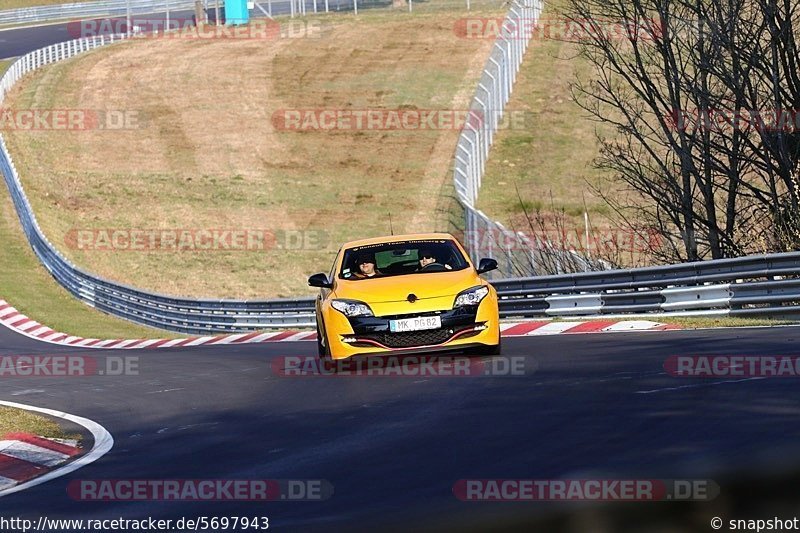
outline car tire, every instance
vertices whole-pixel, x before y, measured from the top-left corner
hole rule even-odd
[[[330,354],[327,346],[323,342],[323,334],[321,333],[321,329],[318,322],[316,328],[317,336],[317,340],[318,356],[320,361],[324,363],[331,360]]]

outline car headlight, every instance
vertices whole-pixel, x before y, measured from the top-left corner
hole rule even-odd
[[[374,316],[370,307],[365,303],[355,300],[335,299],[331,301],[332,307],[343,314],[348,317],[370,316]]]
[[[489,288],[486,286],[478,286],[466,290],[457,295],[454,304],[454,308],[466,306],[471,306],[478,305],[489,292]]]

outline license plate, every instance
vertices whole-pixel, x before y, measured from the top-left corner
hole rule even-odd
[[[426,330],[441,328],[441,316],[433,316],[431,317],[419,317],[395,320],[390,320],[390,332],[400,332]]]

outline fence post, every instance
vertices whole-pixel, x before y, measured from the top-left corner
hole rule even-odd
[[[477,90],[476,93],[475,100],[479,102],[484,108],[484,115],[482,118],[482,125],[485,127],[487,144],[486,149],[487,155],[493,142],[494,133],[496,128],[494,117],[494,111],[491,105],[491,93],[487,87],[480,81],[478,88],[484,92],[486,103],[477,98]]]

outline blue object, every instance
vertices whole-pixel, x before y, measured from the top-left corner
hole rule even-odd
[[[236,25],[247,24],[249,21],[249,12],[247,6],[247,0],[225,0],[224,4],[225,18],[225,25]]]

